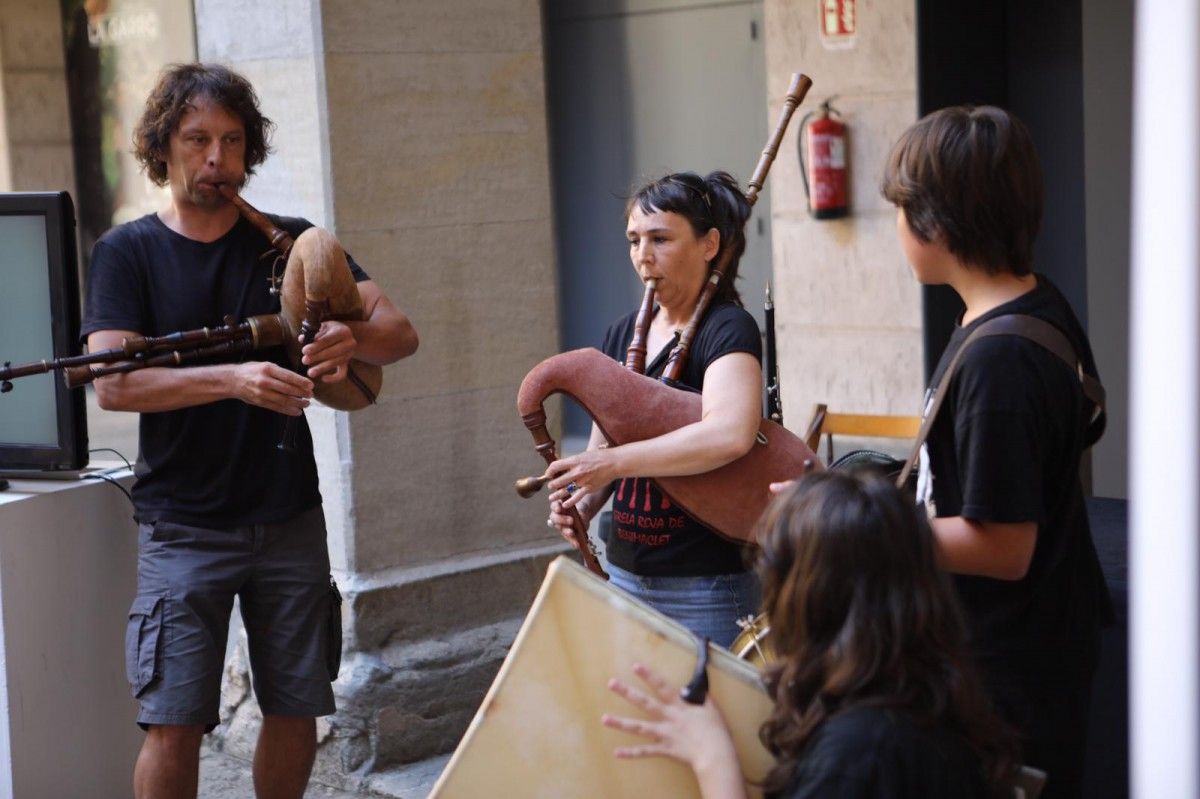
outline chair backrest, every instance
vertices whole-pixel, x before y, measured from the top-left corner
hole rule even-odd
[[[861,437],[898,438],[916,438],[920,425],[920,416],[830,413],[826,404],[817,404],[814,408],[813,415],[804,438],[809,448],[816,452],[822,435],[827,436],[827,464],[833,460],[833,447],[832,438],[834,434]]]

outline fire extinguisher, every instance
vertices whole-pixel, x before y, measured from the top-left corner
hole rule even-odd
[[[801,173],[810,213],[815,219],[833,219],[847,216],[848,210],[847,127],[837,117],[841,114],[831,106],[832,97],[822,102],[817,111],[808,113],[801,122],[801,135],[797,138]]]

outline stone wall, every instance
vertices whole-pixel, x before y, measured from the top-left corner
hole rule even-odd
[[[69,191],[74,195],[75,185],[59,4],[55,2],[32,3],[25,0],[0,0],[0,191]]]
[[[514,477],[538,471],[539,461],[515,412],[516,387],[529,368],[558,349],[540,12],[537,0],[457,0],[434,4],[338,1],[321,3],[331,198],[339,234],[414,321],[423,342],[417,355],[397,367],[378,408],[349,418],[354,525],[345,556],[352,587],[350,641],[365,656],[349,663],[351,682],[379,679],[355,700],[374,714],[375,770],[452,749],[482,697],[540,580],[547,557],[562,547],[546,535],[544,501],[522,502],[511,489]]]
[[[355,537],[347,565],[365,573],[545,542],[544,504],[515,501],[511,479],[539,467],[527,434],[515,413],[516,388],[529,368],[558,349],[540,6],[536,0],[454,0],[437,4],[339,1],[323,3],[331,179],[340,236],[389,284],[391,295],[412,317],[423,339],[420,352],[399,367],[377,412],[352,417]]]
[[[791,72],[802,71],[815,81],[801,114],[816,108],[823,99],[836,95],[835,105],[849,128],[850,217],[820,222],[809,217],[796,157],[780,157],[771,174],[776,319],[785,419],[792,430],[804,430],[814,403],[825,402],[834,410],[846,412],[918,414],[922,389],[920,291],[903,258],[895,235],[895,213],[878,192],[882,166],[893,142],[916,118],[915,10],[913,0],[885,0],[858,3],[858,35],[852,49],[830,50],[822,45],[817,27],[816,4],[764,0],[769,105],[773,125]],[[795,154],[794,126],[782,150]]]

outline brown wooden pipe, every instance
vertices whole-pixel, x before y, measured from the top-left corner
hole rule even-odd
[[[178,367],[200,359],[226,357],[243,353],[251,348],[248,340],[231,340],[205,347],[165,352],[140,359],[120,362],[109,365],[87,365],[71,367],[64,370],[64,380],[68,388],[75,388],[93,381],[103,376],[126,373],[152,367]]]
[[[294,243],[293,239],[288,233],[277,226],[264,214],[245,201],[232,186],[223,183],[218,186],[219,192],[236,207],[241,214],[266,236],[271,245],[275,249],[286,259]]]
[[[539,403],[531,412],[522,416],[522,420],[534,439],[536,449],[548,466],[557,459],[556,446],[546,427],[546,414]],[[572,520],[572,528],[574,543],[580,553],[585,567],[602,578],[608,579],[608,575],[601,566],[595,552],[594,547],[588,535],[588,529],[577,509],[571,506],[567,511]],[[610,359],[609,363],[615,365],[623,372],[631,375],[618,364]]]
[[[250,317],[239,325],[233,325],[231,320],[222,328],[203,330],[210,335],[204,340],[211,343],[206,346],[192,346],[185,348],[156,348],[141,352],[130,360],[106,359],[103,366],[92,363],[69,366],[63,370],[64,381],[68,388],[80,387],[106,375],[126,373],[152,367],[173,367],[208,358],[225,357],[253,350],[283,345],[285,336],[285,329],[281,317],[273,314]],[[122,353],[123,349],[115,348],[102,353]]]
[[[690,347],[698,328],[730,265],[733,249],[722,242],[722,250],[717,258],[709,280],[705,285],[687,326],[669,356],[662,378],[663,382],[672,383],[677,381],[690,351]],[[794,73],[777,124],[762,153],[750,180],[745,197],[752,208],[755,204],[760,191],[776,156],[787,128],[796,108],[803,100],[812,86],[812,80],[801,73]]]
[[[625,365],[627,369],[639,374],[645,374],[648,334],[653,315],[653,306],[656,289],[656,278],[646,279],[644,295],[635,323],[633,336],[627,350]]]
[[[515,482],[515,491],[523,498],[529,498],[533,496],[543,488],[545,484],[552,479],[549,475],[545,473],[539,476],[532,476],[519,479]]]
[[[703,287],[692,314],[679,339],[669,355],[662,377],[663,382],[673,384],[677,381],[689,354],[691,344],[724,276],[724,271],[720,264],[717,268],[713,269]],[[728,265],[729,257],[722,259],[726,268]]]
[[[260,315],[237,324],[232,317],[226,317],[224,326],[179,332],[157,337],[133,336],[123,338],[121,346],[75,356],[11,366],[0,367],[0,382],[61,369],[67,387],[74,388],[91,382],[97,377],[109,374],[123,373],[153,366],[170,366],[231,351],[242,351],[282,345],[285,337],[283,323],[278,315]],[[215,349],[230,343],[236,345],[225,351]]]
[[[802,103],[812,86],[812,79],[801,73],[793,73],[781,113],[773,133],[762,153],[759,161],[749,181],[746,196],[752,207],[756,203],[757,197],[765,182],[767,175],[780,148],[784,135],[796,108]]]

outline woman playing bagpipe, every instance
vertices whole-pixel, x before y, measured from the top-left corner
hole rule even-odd
[[[645,374],[658,378],[696,307],[716,260],[728,248],[732,258],[691,345],[678,384],[702,393],[703,411],[700,420],[656,437],[619,446],[605,446],[605,437],[594,424],[587,451],[550,464],[550,523],[572,541],[569,508],[577,508],[586,523],[613,496],[613,526],[606,548],[613,583],[717,644],[727,646],[739,633],[736,621],[756,611],[760,592],[753,572],[747,570],[743,547],[719,536],[677,507],[650,478],[707,473],[740,457],[752,448],[761,418],[761,340],[756,322],[742,307],[735,283],[739,259],[745,247],[743,228],[751,206],[730,175],[716,171],[703,178],[693,173],[672,174],[641,187],[626,205],[626,231],[633,268],[649,287],[642,311],[620,318],[607,330],[602,351],[616,360],[645,361]],[[643,341],[637,317],[649,322]]]
[[[964,626],[946,576],[935,565],[934,542],[926,521],[887,479],[866,473],[825,472],[805,476],[775,501],[761,522],[759,568],[770,627],[767,643],[779,656],[765,671],[766,686],[776,705],[759,734],[777,760],[764,785],[767,797],[909,797],[925,799],[1013,796],[1013,740],[989,707],[978,678],[966,659]],[[609,688],[645,713],[649,720],[605,715],[603,724],[649,740],[617,750],[621,758],[667,756],[692,766],[705,799],[744,797],[743,779],[720,710],[709,696],[702,704],[690,704],[650,668],[635,663],[641,689],[614,678]]]

